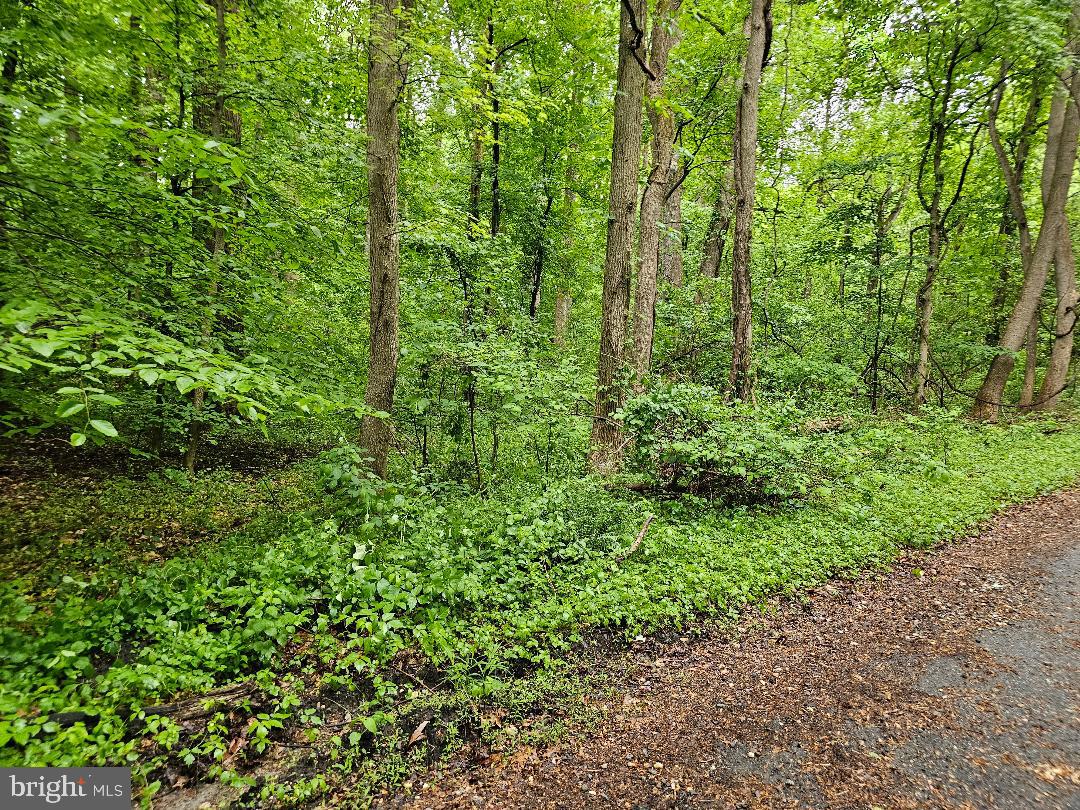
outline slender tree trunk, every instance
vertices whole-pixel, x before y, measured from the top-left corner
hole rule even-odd
[[[666,282],[675,287],[681,287],[684,283],[685,275],[683,257],[683,250],[685,246],[685,240],[682,217],[682,205],[683,183],[679,182],[682,172],[677,158],[673,154],[672,184],[668,192],[664,207],[663,228],[661,239],[660,266],[662,274]]]
[[[913,401],[916,410],[926,402],[926,391],[929,380],[930,336],[933,313],[933,290],[940,264],[944,239],[944,230],[939,208],[936,204],[934,209],[930,212],[930,220],[926,273],[917,293],[916,304],[917,310],[916,333],[916,364],[914,378],[915,385]]]
[[[546,143],[542,151],[541,174],[545,179],[544,186],[544,205],[538,222],[532,266],[528,281],[529,301],[529,315],[531,320],[536,321],[539,315],[542,289],[546,258],[546,247],[545,234],[554,203],[554,194],[548,185],[547,180],[548,171],[547,167],[549,150]]]
[[[393,408],[397,372],[400,244],[398,206],[398,179],[400,146],[399,95],[407,73],[399,37],[401,24],[397,0],[371,0],[371,31],[368,50],[368,76],[366,125],[367,141],[368,217],[370,232],[369,262],[370,274],[370,352],[364,405],[384,416],[365,415],[361,425],[360,446],[371,461],[371,469],[379,477],[385,476],[391,436],[389,416]]]
[[[479,234],[480,227],[481,186],[483,179],[483,168],[484,152],[483,133],[478,124],[472,132],[470,145],[471,159],[470,180],[468,196],[468,213],[469,227],[467,236],[471,240],[475,240]]]
[[[569,282],[573,257],[575,216],[577,195],[575,191],[576,177],[574,162],[578,147],[572,139],[568,146],[566,168],[564,195],[566,230],[564,246],[566,259],[563,264],[562,277],[557,288],[554,312],[554,341],[557,346],[565,346],[569,329],[572,301]],[[577,90],[572,90],[572,110],[577,108]]]
[[[0,166],[9,179],[12,172],[12,166],[10,140],[12,134],[13,122],[6,105],[0,105]],[[0,93],[7,95],[11,92],[17,74],[18,64],[18,54],[13,44],[9,46],[9,50],[5,53],[0,71]],[[0,199],[0,248],[6,248],[8,239],[8,214],[5,201]]]
[[[997,418],[1007,381],[1015,364],[1016,354],[1024,344],[1030,322],[1034,316],[1045,285],[1051,263],[1057,254],[1061,231],[1069,232],[1065,209],[1077,155],[1077,138],[1080,133],[1080,116],[1071,94],[1080,92],[1076,69],[1070,66],[1061,74],[1061,84],[1052,100],[1042,175],[1043,217],[1038,236],[1033,247],[1028,249],[1024,278],[1019,297],[1009,317],[996,355],[977,394],[972,416],[977,419],[992,420]],[[1080,4],[1074,8],[1069,51],[1075,55],[1077,48],[1076,35],[1080,25]],[[1023,213],[1022,200],[1018,205],[1014,198],[1013,206],[1022,234],[1026,218]]]
[[[931,115],[928,138],[919,168],[917,187],[920,201],[928,215],[928,245],[925,276],[919,288],[916,300],[916,360],[913,376],[913,404],[916,411],[926,402],[926,392],[929,381],[930,351],[930,337],[933,314],[933,299],[934,287],[946,241],[949,212],[960,196],[968,163],[961,174],[951,204],[944,201],[945,179],[944,158],[953,98],[955,72],[962,59],[962,41],[956,36],[950,51],[941,85],[933,84],[933,96],[929,99]],[[932,184],[929,196],[924,194],[922,183],[928,163],[932,173]],[[974,153],[975,141],[973,137],[968,162]]]
[[[997,281],[990,305],[990,324],[985,343],[989,346],[998,344],[1006,321],[1005,307],[1010,285],[1011,270],[1015,259],[1013,252],[1013,239],[1016,235],[1016,227],[1007,194],[998,231],[1002,239],[1003,249]]]
[[[193,125],[196,131],[222,141],[239,144],[241,132],[240,117],[226,109],[224,83],[226,74],[228,53],[225,0],[214,0],[215,18],[216,62],[213,67],[207,66],[212,75],[210,82],[201,88],[193,116]],[[222,260],[226,252],[225,232],[222,226],[214,225],[207,234],[200,223],[195,227],[204,242],[210,260],[208,266],[207,301],[200,329],[203,344],[209,343],[213,330],[216,303],[219,293]],[[184,461],[186,471],[192,475],[196,468],[201,444],[207,429],[203,416],[205,408],[205,388],[201,386],[192,391],[193,415],[188,426],[188,437]],[[192,185],[192,198],[205,199],[211,192],[209,182],[196,179]]]
[[[747,401],[752,399],[752,314],[751,259],[752,222],[755,197],[757,132],[761,76],[767,55],[768,32],[771,27],[771,0],[753,0],[751,12],[746,24],[749,41],[744,66],[741,92],[736,113],[736,134],[734,147],[735,227],[733,241],[732,287],[733,339],[730,386],[732,398]]]
[[[501,151],[501,140],[500,101],[495,86],[495,78],[499,65],[498,55],[495,51],[495,32],[493,19],[489,15],[487,23],[487,42],[492,55],[489,64],[489,76],[487,89],[492,111],[492,141],[491,198],[490,233],[493,237],[498,235],[501,223],[500,175]]]
[[[898,192],[890,210],[887,207],[894,191],[892,186],[888,186],[876,205],[873,254],[873,262],[868,282],[867,293],[874,298],[873,316],[874,320],[874,342],[869,371],[869,395],[871,411],[876,414],[879,408],[881,393],[880,366],[881,358],[885,348],[882,331],[884,312],[884,281],[883,277],[885,244],[892,227],[904,204],[908,186],[906,185]]]
[[[642,114],[645,80],[644,68],[646,8],[644,0],[623,0],[620,15],[619,55],[616,88],[606,251],[603,281],[601,325],[599,347],[596,399],[591,435],[590,465],[595,472],[608,473],[617,468],[620,460],[619,430],[612,416],[620,405],[622,399],[617,380],[622,363],[629,302],[632,242],[637,194],[637,177],[641,154]]]
[[[678,11],[680,0],[660,0],[654,14],[649,65],[651,74],[646,84],[647,110],[652,132],[651,147],[651,169],[642,198],[640,217],[638,270],[634,301],[633,346],[630,359],[634,391],[640,391],[650,368],[654,335],[661,237],[660,225],[666,197],[673,178],[675,125],[671,112],[663,108],[663,88],[668,58],[680,37],[674,18]]]
[[[734,207],[733,182],[733,163],[729,163],[718,189],[706,233],[699,270],[702,277],[713,279],[719,277],[719,271],[730,226]]]
[[[566,345],[572,306],[572,296],[568,290],[560,289],[556,294],[554,317],[554,338],[556,345],[562,347]]]

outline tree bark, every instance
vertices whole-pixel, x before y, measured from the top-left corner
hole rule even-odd
[[[554,194],[547,181],[549,147],[545,144],[542,151],[540,173],[544,180],[544,204],[538,221],[532,266],[527,281],[529,297],[529,318],[535,322],[539,316],[542,288],[547,254],[545,235],[554,203]]]
[[[965,42],[961,33],[953,29],[952,43],[944,63],[940,80],[930,82],[931,92],[927,97],[929,108],[929,132],[919,165],[916,186],[920,202],[928,215],[928,246],[925,275],[917,293],[916,339],[916,361],[913,377],[914,386],[913,405],[917,411],[925,402],[930,362],[930,336],[933,314],[933,292],[948,236],[950,214],[961,196],[969,167],[974,156],[981,124],[975,129],[951,199],[945,202],[945,156],[947,148],[946,138],[949,131],[956,126],[954,104],[957,88],[957,71],[961,63],[978,51],[964,50]],[[933,175],[929,194],[924,189],[923,181],[928,167]],[[927,69],[932,69],[928,60]]]
[[[495,49],[495,31],[493,18],[489,15],[487,22],[487,42],[491,54],[488,66],[487,94],[490,100],[492,113],[492,148],[490,233],[492,237],[497,236],[500,230],[501,216],[500,181],[501,143],[500,100],[495,89],[495,78],[499,64],[498,55]]]
[[[608,222],[603,284],[596,398],[591,434],[590,465],[595,472],[608,473],[617,469],[620,460],[619,429],[612,417],[623,399],[616,380],[622,364],[629,302],[633,224],[637,195],[637,177],[641,154],[642,124],[642,106],[645,83],[644,65],[646,8],[644,0],[622,0],[620,18],[619,53],[614,110],[614,124],[608,213]]]
[[[393,408],[398,358],[398,324],[400,264],[400,235],[398,207],[398,177],[400,153],[399,96],[407,74],[407,65],[403,59],[399,30],[403,25],[399,0],[371,0],[371,29],[368,51],[368,79],[366,116],[370,284],[370,349],[368,375],[365,390],[365,406],[385,416],[364,415],[361,428],[360,445],[376,475],[385,477],[391,436],[389,416]]]
[[[1022,411],[1029,409],[1033,403],[1034,399],[1037,365],[1038,334],[1039,324],[1039,311],[1037,307],[1028,327],[1024,345],[1025,355],[1025,364],[1022,390],[1019,400],[1019,406]]]
[[[1077,310],[1080,305],[1080,293],[1078,293],[1076,263],[1067,221],[1059,227],[1055,260],[1055,282],[1057,301],[1055,312],[1054,340],[1042,387],[1034,404],[1035,410],[1049,410],[1056,407],[1065,388],[1074,344],[1074,337],[1077,321]]]
[[[714,279],[719,276],[719,271],[730,226],[734,206],[733,183],[733,163],[729,163],[718,189],[706,233],[699,270],[702,277]]]
[[[554,317],[554,340],[557,346],[564,347],[567,341],[572,303],[572,297],[569,291],[565,289],[559,289],[556,294]]]
[[[239,115],[226,109],[224,84],[227,68],[228,48],[225,0],[213,0],[215,16],[216,61],[211,69],[208,59],[207,68],[213,78],[198,91],[199,100],[193,112],[193,126],[197,132],[239,146],[241,135],[241,120]],[[206,293],[207,301],[200,329],[203,344],[209,343],[215,320],[214,306],[219,294],[222,261],[227,249],[224,229],[216,224],[206,233],[202,224],[196,224],[196,233],[204,243],[210,258]],[[207,429],[203,417],[206,389],[201,386],[192,391],[193,416],[189,422],[184,464],[187,472],[193,474],[197,464],[200,447]],[[205,198],[210,192],[209,181],[194,179],[192,185],[192,198]]]
[[[743,73],[742,88],[736,112],[736,133],[734,143],[733,175],[735,194],[735,227],[733,241],[732,280],[732,359],[730,375],[730,391],[733,398],[746,401],[752,399],[753,384],[751,375],[752,337],[751,245],[753,212],[755,196],[758,114],[761,77],[767,54],[768,31],[771,27],[771,0],[753,0],[751,11],[744,26],[749,38]]]
[[[554,341],[556,345],[562,347],[566,345],[572,306],[572,296],[569,283],[574,242],[574,230],[577,199],[575,188],[576,182],[575,157],[579,148],[575,139],[571,139],[567,149],[564,196],[566,231],[564,246],[566,259],[563,263],[562,276],[557,287],[554,311]],[[578,102],[577,90],[573,89],[571,107],[576,111]]]
[[[658,0],[654,14],[649,64],[651,74],[646,83],[646,106],[651,128],[651,170],[643,193],[640,212],[638,270],[634,301],[633,346],[630,359],[634,391],[641,391],[650,368],[654,335],[661,237],[660,224],[666,198],[673,178],[674,120],[669,110],[663,108],[663,87],[669,55],[681,36],[674,22],[681,0]]]
[[[12,171],[10,141],[13,125],[12,117],[8,113],[6,105],[0,105],[0,165],[10,182]],[[17,73],[19,60],[17,51],[14,45],[10,45],[8,50],[4,55],[2,65],[0,69],[0,93],[7,95],[11,92]],[[0,248],[6,248],[8,240],[8,215],[5,201],[0,200]]]
[[[661,271],[665,281],[675,287],[681,287],[685,279],[683,252],[685,244],[682,216],[682,201],[683,183],[679,182],[681,175],[677,158],[673,155],[672,183],[669,189],[664,207],[663,228],[661,238],[660,261]]]

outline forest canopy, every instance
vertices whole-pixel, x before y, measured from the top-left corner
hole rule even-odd
[[[1068,390],[1076,289],[1069,222],[1075,146],[1074,24],[1065,2],[868,3],[646,4],[340,4],[322,8],[291,2],[62,3],[6,2],[0,144],[4,424],[9,436],[66,431],[71,444],[114,443],[197,468],[201,443],[238,432],[314,430],[305,414],[332,415],[342,435],[360,437],[349,421],[367,415],[362,443],[383,472],[387,453],[399,470],[426,466],[480,485],[533,462],[577,464],[593,410],[592,449],[620,446],[616,414],[627,395],[690,382],[747,402],[795,397],[814,407],[877,410],[934,403],[994,418],[1000,409],[1053,407]]]

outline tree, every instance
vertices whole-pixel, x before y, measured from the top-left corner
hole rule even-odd
[[[1041,183],[1043,210],[1041,227],[1033,245],[1027,223],[1028,217],[1014,172],[1009,171],[1002,149],[996,148],[1009,192],[1011,206],[1021,234],[1021,255],[1024,260],[1024,278],[1020,292],[1006,325],[996,354],[976,396],[972,412],[974,418],[988,420],[997,419],[1002,403],[1005,386],[1015,364],[1016,353],[1024,346],[1031,321],[1035,318],[1051,263],[1064,253],[1061,264],[1068,268],[1070,257],[1062,245],[1062,238],[1068,240],[1067,199],[1077,156],[1077,139],[1080,134],[1080,118],[1075,97],[1080,91],[1080,83],[1074,61],[1078,53],[1077,35],[1080,30],[1080,3],[1074,6],[1066,50],[1068,59],[1058,78],[1058,84],[1052,100],[1043,162]],[[1068,361],[1061,356],[1055,331],[1055,347],[1059,351],[1051,385],[1062,389]],[[1065,278],[1059,286],[1059,305],[1064,319],[1068,318],[1069,281]],[[1038,399],[1044,402],[1055,398],[1055,390],[1045,386]],[[1065,273],[1075,276],[1075,269],[1065,269]],[[1065,299],[1064,307],[1060,298],[1063,292]]]
[[[732,191],[733,183],[733,164],[729,163],[722,180],[717,187],[704,242],[699,270],[702,277],[713,279],[718,277],[725,246],[730,229],[734,200]]]
[[[1035,404],[1036,409],[1048,410],[1057,406],[1065,388],[1074,344],[1074,335],[1078,319],[1077,309],[1080,304],[1080,294],[1077,287],[1077,273],[1069,222],[1067,216],[1060,216],[1054,255],[1056,301],[1053,340],[1045,377]],[[1077,138],[1080,97],[1080,71],[1075,60],[1080,53],[1077,40],[1080,36],[1080,4],[1074,4],[1071,32],[1072,41],[1068,47],[1071,64],[1063,71],[1061,92],[1067,88],[1069,96],[1066,102],[1066,115],[1057,160],[1064,161],[1061,174],[1068,165],[1070,173],[1077,156]],[[1044,207],[1051,203],[1052,189],[1044,187]],[[1055,176],[1062,177],[1055,166]],[[1069,143],[1070,131],[1074,140]]]
[[[653,17],[648,79],[645,88],[647,110],[651,131],[651,168],[642,197],[640,212],[638,266],[634,302],[633,339],[630,362],[635,390],[642,390],[644,377],[648,374],[652,357],[661,245],[661,223],[669,193],[672,189],[677,163],[674,155],[675,125],[671,110],[667,106],[663,94],[669,56],[681,37],[676,18],[681,0],[658,0]]]
[[[610,472],[618,466],[620,454],[618,427],[612,416],[622,402],[618,378],[622,365],[629,305],[631,274],[631,253],[637,195],[637,176],[641,153],[642,127],[642,108],[645,86],[646,54],[645,42],[646,8],[644,0],[624,0],[621,4],[619,42],[608,208],[608,220],[603,280],[601,323],[595,406],[591,434],[590,465],[597,472]]]
[[[735,205],[735,223],[732,264],[732,333],[733,337],[730,388],[733,398],[746,401],[752,398],[751,354],[752,348],[751,240],[756,178],[758,117],[761,79],[771,40],[771,0],[754,0],[744,28],[748,40],[736,117],[736,131],[733,156],[733,174]]]
[[[398,326],[400,289],[400,230],[398,204],[398,179],[400,155],[400,130],[399,117],[400,95],[407,76],[401,36],[406,10],[398,0],[371,0],[371,31],[368,48],[367,105],[366,113],[368,202],[368,258],[370,271],[369,362],[364,402],[373,413],[364,414],[359,443],[371,461],[372,472],[385,476],[391,437],[389,415],[393,408],[399,356]]]
[[[927,134],[918,166],[916,185],[919,200],[927,216],[927,247],[924,276],[916,295],[916,360],[913,372],[913,405],[917,410],[925,401],[929,380],[935,285],[940,271],[950,232],[955,223],[952,216],[961,196],[982,127],[970,125],[971,96],[978,88],[965,87],[963,70],[985,47],[987,38],[997,25],[996,17],[980,29],[978,21],[969,24],[962,10],[940,18],[932,14],[926,18],[926,54],[921,93],[926,112]],[[972,128],[966,151],[956,175],[951,196],[946,191],[950,145],[952,140]]]

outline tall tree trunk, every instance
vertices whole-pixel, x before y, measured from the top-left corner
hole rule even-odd
[[[914,391],[913,404],[917,410],[926,402],[926,391],[929,380],[930,337],[933,314],[933,290],[940,265],[944,240],[944,223],[940,215],[940,196],[938,196],[934,207],[930,213],[930,222],[928,238],[928,247],[925,276],[918,290],[916,301],[917,316],[916,327],[916,363],[914,375]]]
[[[403,25],[398,7],[400,0],[371,0],[371,30],[368,49],[367,104],[366,116],[369,242],[370,292],[370,350],[368,374],[365,390],[365,406],[384,415],[364,415],[361,428],[360,446],[371,461],[371,469],[379,477],[385,476],[391,436],[390,414],[393,408],[397,372],[400,244],[398,206],[398,179],[400,146],[399,95],[407,74],[407,65],[403,59],[399,28]]]
[[[871,272],[868,279],[867,294],[873,296],[874,338],[873,352],[870,360],[869,375],[869,396],[871,412],[878,413],[881,395],[880,364],[886,345],[882,331],[884,312],[884,281],[883,277],[885,244],[894,223],[902,209],[909,185],[905,184],[898,192],[891,208],[887,208],[895,189],[890,184],[877,202],[875,213],[874,240]]]
[[[1025,363],[1023,383],[1018,405],[1022,411],[1029,409],[1033,403],[1034,398],[1037,368],[1038,334],[1039,326],[1039,310],[1037,307],[1029,324],[1024,344],[1025,354]]]
[[[487,41],[491,55],[488,67],[489,73],[487,88],[487,94],[490,100],[492,113],[492,149],[490,234],[494,237],[499,233],[501,221],[500,177],[501,143],[500,100],[495,89],[495,78],[499,65],[498,54],[495,49],[495,31],[493,18],[489,16],[487,22]]]
[[[678,288],[683,285],[685,276],[683,258],[685,243],[682,215],[682,200],[683,184],[681,180],[682,173],[677,157],[673,155],[672,183],[669,189],[664,207],[663,228],[661,236],[660,263],[662,275],[666,282]]]
[[[1000,87],[992,96],[988,124],[990,139],[1006,179],[1006,187],[999,233],[1003,237],[1004,249],[998,277],[990,307],[990,328],[987,335],[986,345],[998,345],[1006,320],[1005,308],[1013,260],[1013,239],[1019,236],[1015,210],[1023,211],[1023,189],[1025,172],[1032,138],[1039,126],[1038,118],[1043,99],[1043,89],[1040,85],[1037,70],[1032,82],[1024,122],[1017,137],[1011,166],[997,129],[997,117],[1004,91],[1009,62],[1003,62]],[[1030,231],[1023,235],[1020,243],[1021,249],[1031,249]],[[1021,267],[1025,263],[1022,256]]]
[[[999,345],[999,349],[976,396],[972,416],[977,419],[992,420],[998,416],[1006,384],[1015,364],[1016,354],[1024,344],[1028,328],[1040,301],[1051,263],[1057,254],[1062,230],[1069,233],[1065,209],[1077,155],[1077,138],[1080,133],[1080,118],[1073,95],[1080,93],[1080,83],[1076,69],[1070,65],[1060,75],[1060,84],[1052,99],[1042,174],[1043,219],[1035,245],[1022,252],[1022,256],[1026,255],[1024,279],[1018,299],[1010,315]],[[1026,222],[1022,199],[1014,190],[1015,182],[1008,182],[1014,212],[1022,235]],[[1077,52],[1077,34],[1080,29],[1080,3],[1074,6],[1070,33],[1069,52],[1075,56]]]
[[[199,98],[193,113],[193,125],[195,130],[220,141],[240,145],[241,125],[240,116],[226,109],[224,84],[227,68],[228,48],[225,0],[213,0],[215,19],[216,61],[212,67],[206,65],[212,77],[197,93]],[[196,230],[205,245],[210,258],[206,294],[207,301],[200,329],[203,344],[209,343],[216,317],[214,311],[219,293],[221,267],[226,250],[225,232],[223,226],[215,225],[205,234],[203,225],[197,224]],[[189,474],[193,474],[197,464],[201,443],[207,430],[203,415],[205,408],[205,387],[199,386],[192,391],[193,415],[188,426],[188,437],[184,461],[185,468]],[[195,178],[192,185],[192,198],[204,199],[212,193],[209,182]]]
[[[10,143],[12,132],[13,122],[6,105],[0,105],[0,169],[11,179],[12,167]],[[6,95],[10,94],[17,74],[18,56],[15,46],[11,44],[4,55],[2,65],[0,69],[0,93]],[[6,209],[6,201],[0,199],[0,249],[6,248],[8,239],[8,213]]]
[[[572,304],[572,297],[569,291],[565,289],[559,289],[556,294],[554,314],[554,340],[557,346],[564,347],[567,341]]]
[[[985,342],[987,346],[998,345],[1006,320],[1005,308],[1009,290],[1011,273],[1015,257],[1013,251],[1013,240],[1016,235],[1016,224],[1012,214],[1010,202],[1006,193],[998,231],[1003,247],[998,276],[990,305],[990,323]]]
[[[913,377],[914,388],[913,403],[916,410],[924,404],[929,380],[930,354],[930,337],[933,314],[934,285],[939,271],[948,235],[950,214],[961,196],[968,169],[974,156],[981,125],[974,130],[966,157],[950,201],[945,201],[945,156],[947,149],[947,135],[953,125],[956,72],[960,65],[973,52],[965,52],[963,38],[954,30],[951,46],[942,71],[942,80],[931,82],[932,93],[928,98],[930,115],[928,136],[919,166],[916,186],[920,202],[928,215],[928,245],[925,275],[917,293],[916,334],[916,360]],[[932,178],[929,194],[924,189],[923,180],[929,167]]]
[[[483,167],[484,153],[483,132],[478,123],[471,134],[470,142],[471,158],[470,179],[468,197],[468,237],[471,241],[476,239],[480,231],[481,186],[483,178]]]
[[[699,270],[702,277],[714,279],[718,277],[732,216],[734,206],[733,183],[733,163],[730,163],[718,188],[703,244],[701,261]]]
[[[751,253],[752,221],[755,196],[758,114],[761,78],[767,54],[768,35],[771,28],[771,0],[752,0],[752,7],[745,28],[749,38],[743,73],[741,92],[736,112],[736,131],[734,146],[735,227],[733,241],[732,287],[733,339],[730,386],[732,398],[746,401],[752,399],[752,318]]]
[[[539,315],[541,296],[546,258],[546,246],[545,235],[553,206],[554,202],[554,194],[548,184],[548,170],[547,166],[549,149],[546,143],[542,151],[541,169],[540,173],[544,180],[544,205],[538,222],[532,266],[527,282],[529,297],[529,316],[531,320],[536,321]]]
[[[674,22],[681,0],[659,0],[654,13],[649,65],[651,74],[646,84],[647,110],[652,132],[651,145],[651,169],[642,198],[640,217],[638,269],[634,300],[633,345],[630,363],[632,369],[634,391],[640,391],[650,368],[654,335],[661,236],[660,222],[666,197],[673,178],[673,152],[675,133],[674,121],[670,111],[663,108],[663,87],[669,55],[681,36]]]
[[[562,275],[556,293],[554,313],[554,341],[557,346],[565,347],[569,328],[572,303],[572,297],[569,285],[569,281],[574,243],[574,231],[577,196],[575,190],[576,181],[575,160],[578,149],[576,141],[572,139],[568,146],[565,179],[564,197],[566,228],[564,247],[567,260],[563,263]],[[576,109],[578,101],[577,89],[572,91],[572,109]]]
[[[1056,407],[1065,388],[1071,359],[1078,316],[1077,310],[1080,305],[1080,295],[1077,288],[1077,270],[1068,223],[1064,222],[1059,228],[1055,260],[1055,282],[1057,301],[1055,312],[1054,338],[1043,384],[1034,405],[1037,410],[1049,410]]]
[[[609,210],[603,284],[596,398],[591,434],[590,465],[595,472],[606,473],[615,470],[620,462],[619,429],[612,416],[621,404],[621,393],[617,385],[617,379],[622,363],[629,302],[632,240],[637,193],[637,177],[641,154],[642,126],[642,108],[645,84],[644,70],[646,7],[644,0],[622,0],[620,17],[619,54],[614,113],[614,124],[609,199]]]

